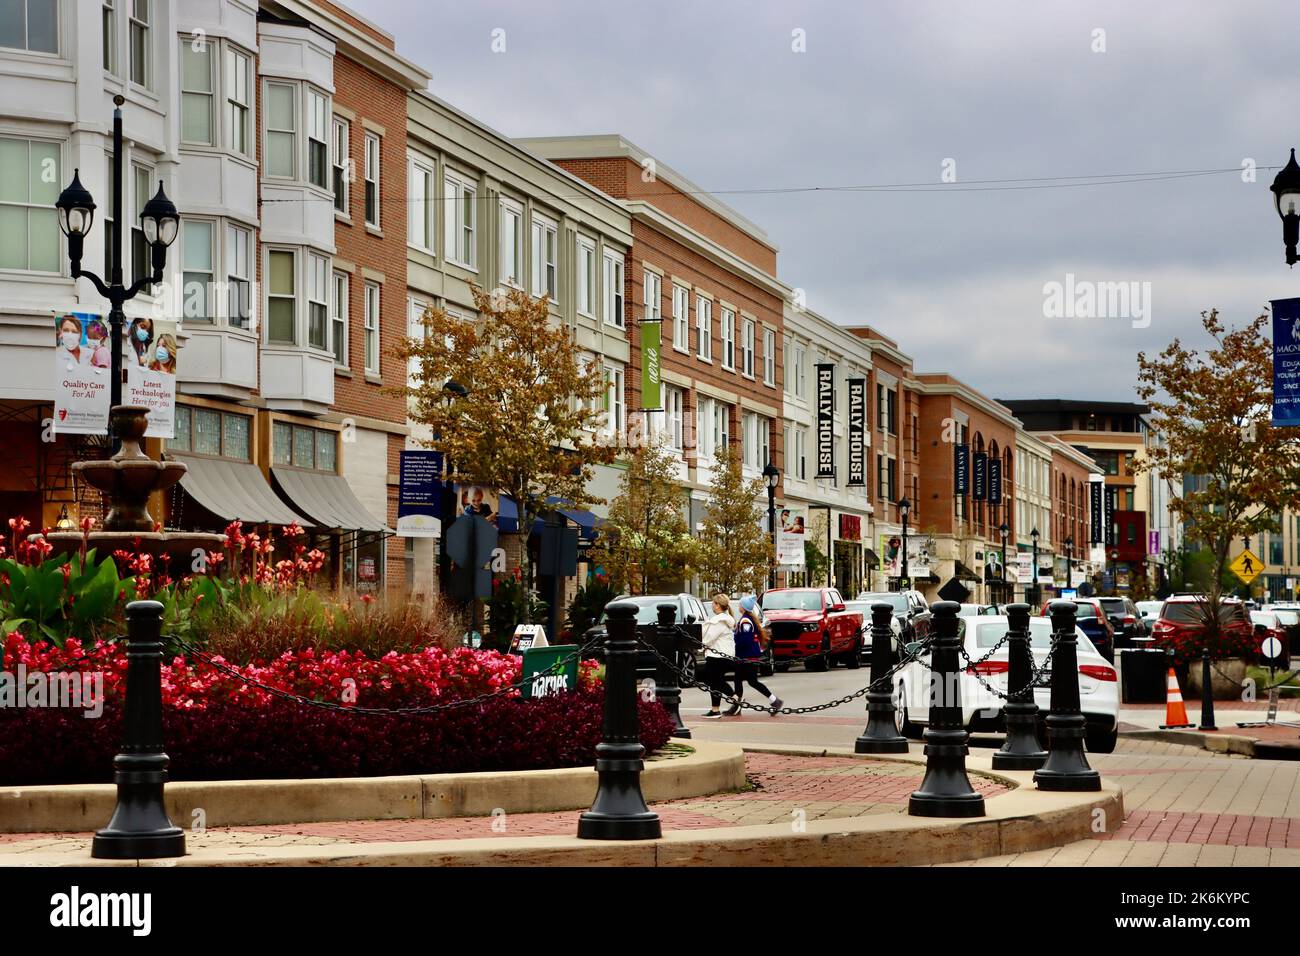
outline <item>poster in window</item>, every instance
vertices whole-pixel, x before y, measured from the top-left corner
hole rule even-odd
[[[177,322],[146,318],[136,318],[124,329],[128,341],[123,350],[123,363],[127,372],[123,400],[125,404],[145,407],[149,410],[146,437],[175,438],[174,429],[178,351]]]
[[[111,383],[111,357],[107,322],[99,315],[76,312],[61,315],[55,318],[54,385],[54,407],[53,428],[54,434],[103,434],[107,433]]]
[[[786,506],[777,512],[778,524],[776,538],[776,560],[778,565],[790,570],[802,569],[805,563],[806,519],[806,512],[805,508]]]

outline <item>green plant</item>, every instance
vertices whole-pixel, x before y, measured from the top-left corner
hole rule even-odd
[[[583,634],[597,622],[606,604],[616,596],[607,576],[601,573],[592,572],[588,576],[588,582],[585,587],[579,587],[569,608],[566,623],[572,641],[580,643]]]
[[[547,604],[538,597],[535,591],[524,584],[521,570],[517,568],[510,573],[494,576],[492,597],[489,606],[488,624],[493,646],[500,648],[508,646],[516,626],[521,623],[545,619]]]
[[[5,633],[17,631],[29,637],[44,638],[60,646],[68,636],[95,637],[120,622],[126,596],[135,594],[135,579],[120,577],[114,560],[105,560],[97,563],[92,549],[83,556],[79,554],[65,555],[27,564],[11,559],[0,559],[0,625]]]

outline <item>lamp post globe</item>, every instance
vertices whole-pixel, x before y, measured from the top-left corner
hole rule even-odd
[[[1297,162],[1294,148],[1292,148],[1288,163],[1280,170],[1270,188],[1275,198],[1275,207],[1284,225],[1284,242],[1286,246],[1286,262],[1292,267],[1297,260],[1297,245],[1300,241],[1300,166]]]
[[[180,217],[176,207],[166,195],[161,181],[157,193],[146,203],[140,215],[142,229],[146,240],[150,245],[156,247],[160,245],[164,248],[171,245],[177,237]]]
[[[89,233],[93,220],[96,205],[89,191],[84,187],[79,178],[79,169],[74,169],[74,179],[61,193],[55,205],[58,213],[60,227],[65,236],[82,238]]]

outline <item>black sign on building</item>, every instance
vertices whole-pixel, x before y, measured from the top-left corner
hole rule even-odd
[[[815,477],[819,479],[835,479],[835,471],[833,429],[834,407],[834,365],[819,363],[815,366],[817,389],[817,469]]]
[[[973,485],[972,500],[977,501],[985,501],[988,496],[987,474],[988,456],[985,452],[976,452],[973,457]]]
[[[1116,500],[1116,490],[1108,486],[1105,490],[1105,506],[1104,521],[1105,543],[1108,548],[1115,545],[1115,534],[1114,515]]]
[[[970,454],[969,445],[965,443],[959,443],[954,446],[954,495],[960,497],[966,497],[969,493],[970,487]]]
[[[1100,481],[1090,481],[1090,533],[1089,537],[1091,545],[1102,543],[1104,539],[1103,530],[1104,513],[1103,504],[1103,493],[1104,483]]]
[[[988,465],[988,502],[993,505],[1000,505],[1002,500],[1002,463],[1001,458],[990,458]]]
[[[848,399],[848,468],[847,485],[851,487],[863,487],[866,483],[865,437],[866,433],[866,380],[862,378],[847,379]]]

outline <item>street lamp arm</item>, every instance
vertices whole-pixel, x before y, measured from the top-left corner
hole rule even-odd
[[[155,270],[154,274],[143,278],[133,283],[126,291],[123,301],[127,301],[132,299],[146,288],[162,281],[162,275],[161,270]]]
[[[109,286],[95,273],[75,267],[71,270],[71,277],[74,279],[83,278],[89,280],[102,297],[111,299],[111,294]]]

